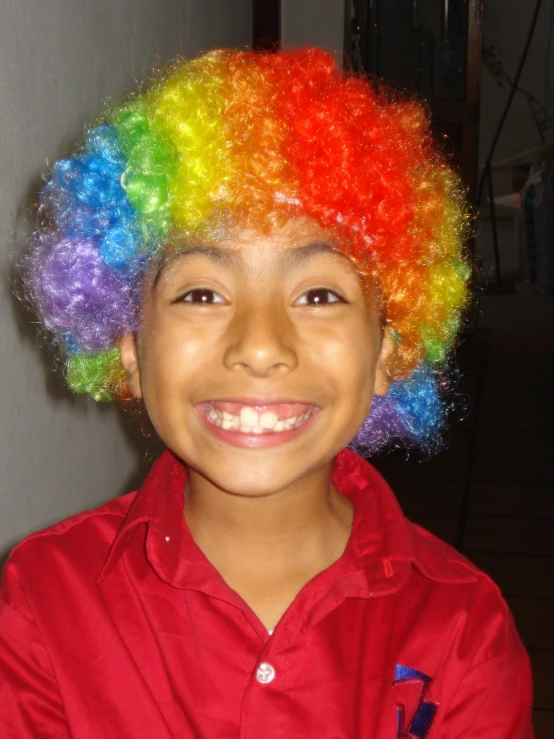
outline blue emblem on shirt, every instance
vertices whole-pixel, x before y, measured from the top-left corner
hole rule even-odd
[[[425,699],[425,694],[433,679],[422,672],[406,666],[398,664],[395,669],[395,678],[392,687],[405,683],[416,683],[420,685],[420,694],[418,706],[407,729],[405,729],[405,706],[399,703],[396,708],[398,732],[397,739],[426,739],[438,707],[436,703]]]

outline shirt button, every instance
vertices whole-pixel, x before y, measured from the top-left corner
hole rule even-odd
[[[258,668],[256,674],[256,679],[259,683],[263,684],[267,684],[271,682],[275,677],[275,669],[271,664],[267,663],[261,663]]]

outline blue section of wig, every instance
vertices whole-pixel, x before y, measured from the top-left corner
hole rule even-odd
[[[138,215],[128,201],[121,182],[126,163],[118,141],[116,129],[110,125],[101,125],[87,132],[82,153],[68,159],[61,160],[53,167],[51,179],[43,191],[41,203],[52,216],[59,231],[71,240],[95,243],[105,264],[118,272],[130,274],[138,270],[145,251]]]
[[[439,395],[437,384],[439,376],[427,365],[421,365],[408,380],[393,383],[388,393],[384,396],[375,396],[370,414],[349,446],[362,454],[371,454],[396,442],[408,447],[419,447],[431,450],[436,442],[444,425],[447,411]]]

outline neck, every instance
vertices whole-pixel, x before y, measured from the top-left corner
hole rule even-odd
[[[233,565],[251,571],[257,567],[267,571],[269,561],[273,570],[285,571],[293,562],[295,567],[303,560],[320,561],[325,567],[339,557],[346,545],[352,522],[352,508],[350,502],[337,492],[331,481],[331,463],[308,476],[297,481],[283,490],[259,497],[234,495],[222,490],[194,471],[190,470],[185,496],[185,517],[193,538],[210,561],[220,570]]]

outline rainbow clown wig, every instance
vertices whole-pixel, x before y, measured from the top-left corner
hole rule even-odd
[[[146,88],[106,112],[73,156],[56,163],[40,198],[40,225],[25,263],[25,277],[29,295],[64,358],[68,386],[99,401],[131,398],[117,348],[120,334],[138,329],[142,278],[154,259],[159,261],[179,236],[217,235],[224,223],[265,233],[295,217],[310,217],[330,234],[336,245],[364,273],[371,273],[377,282],[383,315],[398,348],[387,369],[394,383],[387,396],[375,399],[371,414],[354,442],[372,452],[391,442],[429,447],[440,431],[445,410],[440,391],[445,383],[449,355],[466,298],[469,269],[463,252],[468,216],[458,178],[433,146],[426,112],[417,102],[400,98],[367,78],[338,70],[331,55],[312,47],[292,52],[268,53],[220,50],[190,61],[179,61],[159,74]]]

